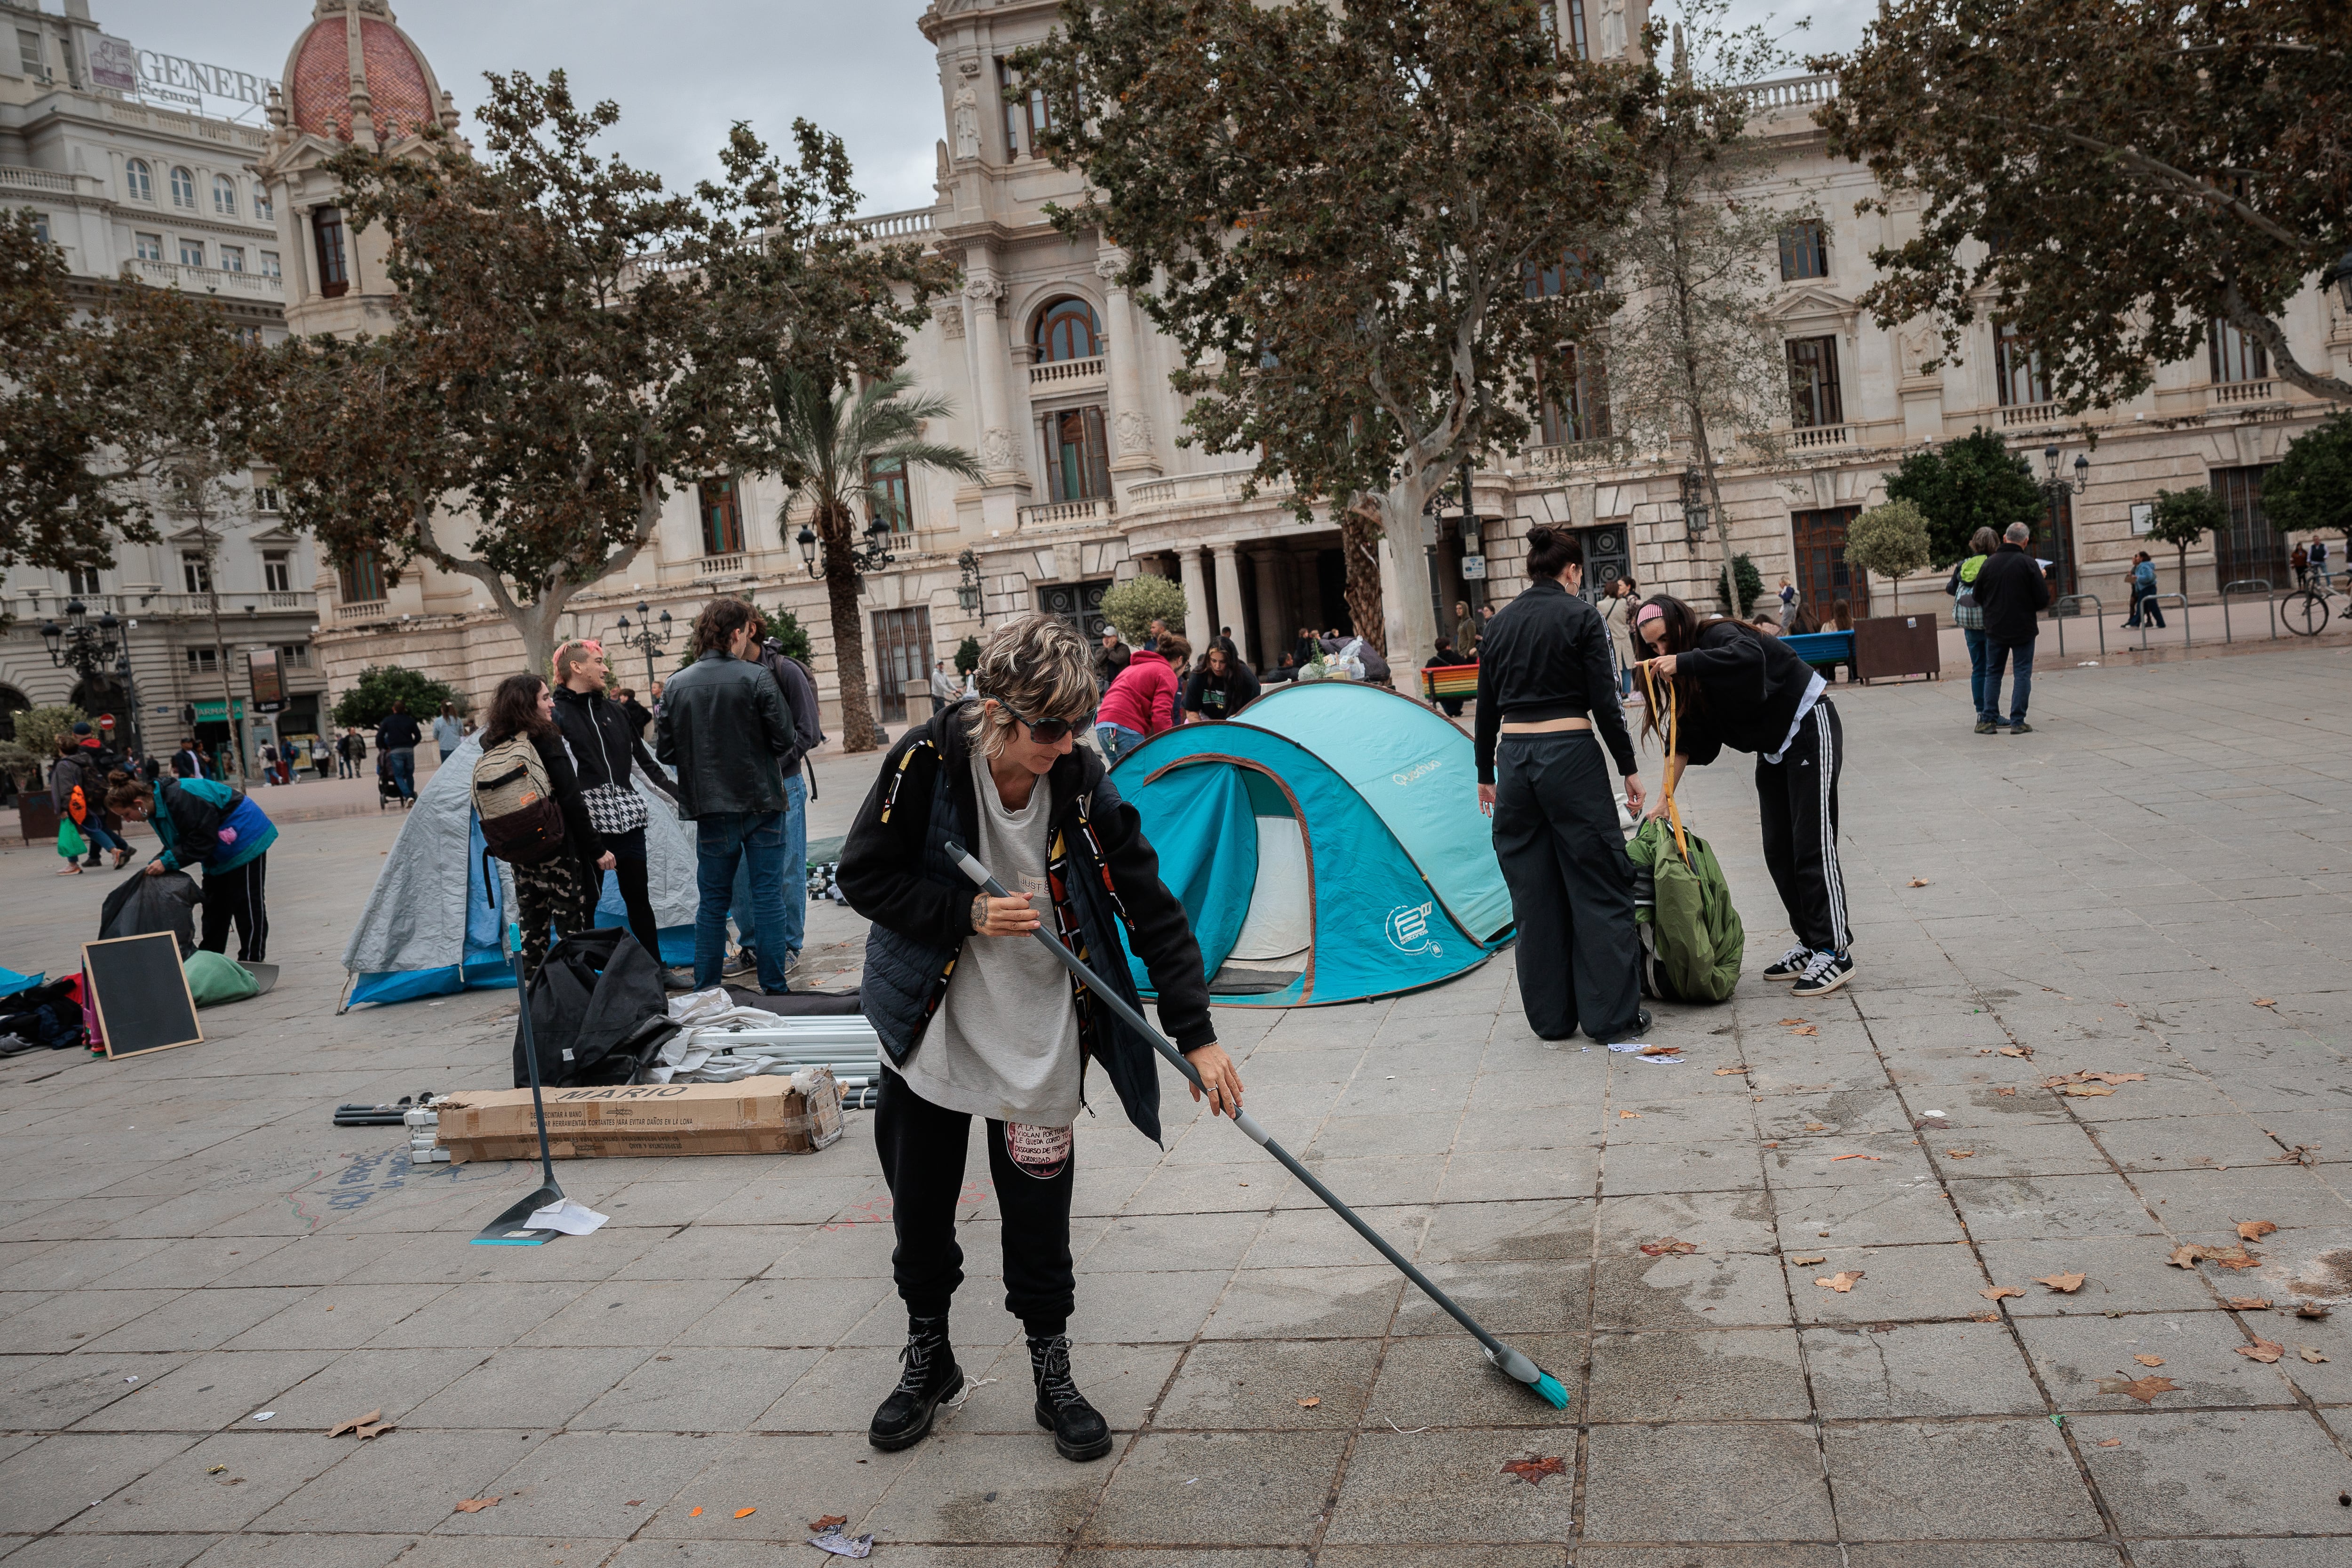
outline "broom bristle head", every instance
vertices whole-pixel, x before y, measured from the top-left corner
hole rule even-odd
[[[1562,1384],[1549,1373],[1542,1373],[1532,1386],[1535,1392],[1556,1408],[1565,1410],[1569,1405],[1569,1397]]]

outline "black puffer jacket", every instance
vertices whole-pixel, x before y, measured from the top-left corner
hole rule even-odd
[[[909,731],[890,752],[846,839],[837,878],[851,908],[872,921],[862,985],[864,1006],[893,1063],[904,1063],[918,1049],[971,931],[974,889],[950,863],[943,846],[951,838],[971,846],[979,810],[967,732],[971,704],[960,702]],[[1180,902],[1160,881],[1156,854],[1140,832],[1138,813],[1117,795],[1099,754],[1081,745],[1058,761],[1045,780],[1051,802],[1047,869],[1060,932],[1076,932],[1078,955],[1131,1006],[1141,1010],[1118,933],[1122,922],[1157,991],[1160,1021],[1181,1050],[1214,1043],[1202,958]],[[1072,980],[1085,1057],[1102,1065],[1134,1126],[1158,1141],[1159,1076],[1154,1047]]]

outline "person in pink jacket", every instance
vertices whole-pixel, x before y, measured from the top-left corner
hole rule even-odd
[[[1190,658],[1190,646],[1182,637],[1169,635],[1160,638],[1155,648],[1137,648],[1126,668],[1110,683],[1099,704],[1094,732],[1096,742],[1107,760],[1115,764],[1124,753],[1173,725],[1182,700],[1181,683],[1176,670]]]

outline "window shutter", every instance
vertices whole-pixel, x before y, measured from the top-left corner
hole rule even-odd
[[[1083,410],[1085,437],[1085,499],[1108,498],[1110,494],[1107,445],[1102,409],[1098,406],[1088,406]]]

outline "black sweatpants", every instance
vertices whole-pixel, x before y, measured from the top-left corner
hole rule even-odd
[[[875,1131],[877,1152],[892,1195],[897,1244],[893,1256],[894,1280],[911,1317],[944,1317],[962,1279],[962,1252],[955,1235],[958,1200],[963,1190],[971,1114],[946,1110],[924,1099],[886,1066],[882,1073]],[[985,1120],[990,1168],[1001,1211],[1006,1309],[1023,1321],[1028,1334],[1044,1337],[1063,1333],[1075,1305],[1075,1284],[1069,1226],[1074,1184],[1074,1158],[1063,1161],[1057,1173],[1044,1178],[1014,1163],[1007,1149],[1005,1122]]]
[[[1839,811],[1837,789],[1843,763],[1842,726],[1832,701],[1823,696],[1805,717],[1778,763],[1759,759],[1757,775],[1763,854],[1799,942],[1813,951],[1845,951],[1851,939],[1836,842]]]
[[[658,966],[661,963],[657,925],[650,904],[648,860],[644,826],[625,833],[604,836],[605,846],[615,857],[614,869],[618,889],[625,906],[628,928],[638,943],[652,956]]]
[[[1580,1024],[1596,1041],[1622,1041],[1633,1037],[1639,1013],[1638,945],[1632,862],[1626,854],[1605,750],[1590,730],[1501,735],[1497,746],[1493,843],[1512,899],[1517,938],[1517,978],[1528,1024],[1540,1038],[1560,1040],[1572,1037]]]
[[[266,876],[267,852],[243,865],[224,872],[206,871],[203,883],[203,919],[199,948],[217,952],[226,952],[229,931],[233,921],[239,937],[238,961],[255,963],[265,962],[268,924],[266,905]]]

